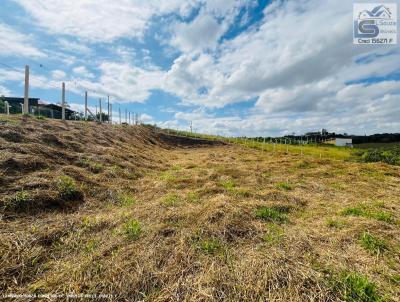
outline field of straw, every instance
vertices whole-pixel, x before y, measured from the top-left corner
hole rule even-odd
[[[0,117],[0,297],[12,300],[66,300],[67,296],[108,301],[400,301],[400,167],[377,163],[369,164],[329,159],[317,159],[293,153],[262,152],[239,145],[179,137],[161,133],[144,126],[113,126],[90,123],[41,120],[30,117]]]

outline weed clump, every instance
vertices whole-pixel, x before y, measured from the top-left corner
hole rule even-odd
[[[140,222],[136,220],[130,220],[126,222],[123,227],[124,229],[125,234],[131,239],[135,240],[139,238],[139,237],[142,232],[142,228]]]
[[[287,212],[286,210],[278,208],[279,207],[260,207],[256,212],[256,217],[262,220],[272,222],[283,223],[287,222],[288,219],[286,214]]]
[[[344,300],[348,302],[384,302],[383,298],[379,295],[377,291],[377,287],[375,283],[369,281],[367,277],[356,273],[343,273],[340,277],[337,286],[342,295]]]
[[[24,210],[28,207],[30,206],[30,197],[27,191],[21,190],[5,201],[4,206],[4,210],[9,211],[14,211],[18,212]]]
[[[174,194],[170,194],[164,197],[161,202],[162,205],[169,207],[177,206],[180,201],[180,197],[176,194],[172,193]]]
[[[63,199],[67,200],[71,200],[76,198],[80,196],[80,194],[79,190],[78,190],[75,182],[71,177],[67,176],[62,176],[58,178],[57,183],[57,187],[59,194],[59,196]]]
[[[292,184],[291,186],[288,182],[279,182],[281,183],[277,183],[276,186],[279,190],[280,189],[288,191],[293,190]]]
[[[361,236],[360,239],[360,243],[363,248],[373,253],[378,255],[384,251],[388,249],[387,243],[383,240],[376,237],[372,235],[368,232],[364,232]]]
[[[209,240],[204,240],[200,242],[200,248],[203,252],[207,254],[214,255],[221,247],[221,243],[216,239],[207,239]]]
[[[134,205],[136,203],[136,199],[133,197],[126,194],[121,194],[119,195],[118,196],[118,201],[121,206],[129,207],[130,206]]]

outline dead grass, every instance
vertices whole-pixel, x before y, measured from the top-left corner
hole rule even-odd
[[[363,164],[321,159],[303,159],[297,154],[282,154],[226,145],[208,146],[206,142],[168,136],[143,127],[123,127],[41,120],[19,117],[0,125],[0,185],[2,219],[0,223],[0,293],[27,294],[65,293],[106,295],[112,301],[399,301],[400,251],[400,199],[400,168],[381,164]],[[16,205],[30,205],[21,212]],[[81,193],[70,198],[70,191]]]

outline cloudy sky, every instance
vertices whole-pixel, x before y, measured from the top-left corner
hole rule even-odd
[[[31,96],[50,102],[59,102],[61,82],[66,82],[67,100],[73,108],[82,108],[84,91],[88,91],[92,107],[109,94],[115,108],[141,113],[143,121],[167,127],[188,129],[190,121],[198,132],[228,135],[282,135],[326,128],[331,131],[359,134],[379,132],[400,132],[400,46],[371,46],[353,45],[353,1],[349,0],[151,0],[78,0],[74,1],[54,0],[0,0],[0,95],[23,96],[23,68],[27,63],[31,69]],[[400,4],[400,0],[387,1]]]

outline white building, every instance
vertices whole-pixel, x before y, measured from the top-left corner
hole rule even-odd
[[[336,138],[336,140],[335,145],[341,147],[353,147],[352,139],[350,138]]]

